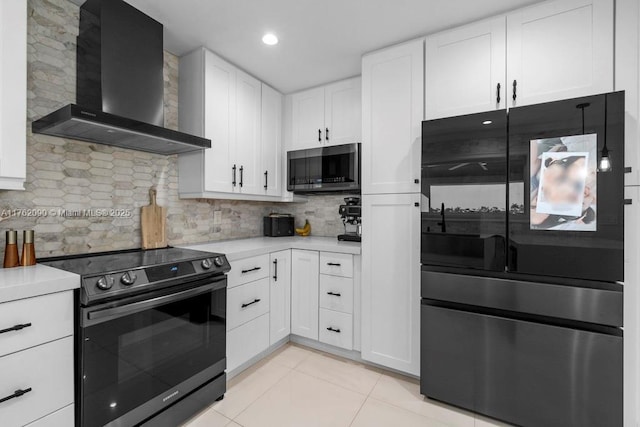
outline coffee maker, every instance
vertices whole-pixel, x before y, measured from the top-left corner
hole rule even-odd
[[[345,205],[340,205],[339,210],[340,215],[345,228],[345,233],[338,236],[338,241],[350,241],[361,242],[361,232],[362,228],[361,223],[361,212],[360,197],[345,197]]]

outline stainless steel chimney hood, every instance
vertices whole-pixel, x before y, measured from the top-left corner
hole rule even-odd
[[[164,128],[163,29],[161,24],[121,0],[88,0],[80,7],[80,26],[77,41],[77,104],[69,104],[32,123],[32,132],[167,155],[200,150],[211,147],[211,140]]]

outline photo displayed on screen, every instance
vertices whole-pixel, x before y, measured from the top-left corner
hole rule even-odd
[[[597,175],[597,134],[587,134],[554,138],[531,140],[531,148],[530,207],[530,229],[537,230],[597,231]]]

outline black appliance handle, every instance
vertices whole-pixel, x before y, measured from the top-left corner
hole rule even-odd
[[[240,181],[239,185],[242,189],[243,185],[243,170],[244,170],[243,166],[240,166],[239,170],[240,172]]]
[[[326,141],[329,141],[329,129],[327,128],[325,128],[325,137]]]
[[[264,173],[265,179],[265,183],[264,188],[265,190],[268,189],[268,171],[265,171]]]
[[[341,297],[341,293],[337,293],[330,291],[326,293],[328,294],[326,295],[329,295],[334,296]]]
[[[339,328],[327,327],[326,329],[329,331],[337,333],[341,333],[341,330]]]
[[[321,142],[322,142],[322,133],[321,129],[318,129],[318,141]]]
[[[512,86],[513,84],[513,97],[512,95],[513,101],[516,101],[517,97],[517,80],[514,80]]]
[[[100,323],[104,321],[122,317],[129,314],[171,303],[213,291],[226,288],[226,280],[218,280],[218,281],[179,292],[161,296],[147,300],[140,301],[113,308],[99,309],[93,311],[89,311],[87,315],[90,321],[97,321],[89,323]]]
[[[278,269],[277,271],[278,264],[278,260],[276,259],[275,258],[273,262],[274,266],[274,274],[273,278],[277,283],[278,277]]]
[[[15,325],[12,327],[0,330],[0,334],[1,334],[14,331],[18,331],[28,327],[30,327],[33,325],[30,323],[26,323],[24,324],[19,324]]]
[[[338,267],[342,265],[340,263],[336,263],[328,262],[327,265],[330,266],[336,266]]]
[[[251,272],[260,270],[262,268],[260,267],[255,267],[250,269],[244,270],[242,270],[241,273],[244,274]]]
[[[32,388],[28,387],[30,388],[16,390],[13,394],[0,399],[0,403],[2,403],[12,399],[20,397],[27,393],[32,391]]]
[[[501,100],[501,94],[500,92],[501,88],[501,84],[499,83],[497,83],[496,100],[497,104],[500,104]]]
[[[236,187],[236,165],[234,164],[232,168],[232,186]]]
[[[247,303],[243,303],[241,306],[241,308],[245,308],[257,303],[261,301],[261,299],[256,298],[251,302]]]

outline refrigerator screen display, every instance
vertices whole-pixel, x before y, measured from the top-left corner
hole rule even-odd
[[[530,140],[530,226],[531,230],[584,231],[597,231],[597,171],[596,167],[597,149],[597,134],[570,136]]]

